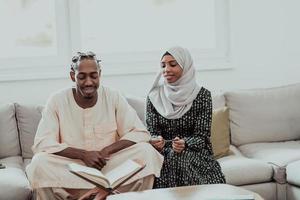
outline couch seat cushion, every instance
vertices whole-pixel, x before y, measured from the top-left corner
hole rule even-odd
[[[267,162],[271,162],[279,166],[285,166],[289,163],[300,159],[300,140],[296,141],[279,142],[265,143],[256,143],[243,145],[239,147],[240,151],[247,157],[256,159],[261,160]]]
[[[299,161],[293,162],[287,165],[286,169],[287,175],[287,179],[288,183],[295,185],[299,187],[300,187],[300,159]]]
[[[300,196],[300,188],[296,186],[291,185],[287,185],[287,193],[286,197],[287,195],[287,200],[299,200]]]
[[[267,182],[271,181],[273,173],[273,170],[271,166],[263,162],[256,160],[247,158],[243,156],[233,155],[229,155],[218,159],[219,164],[220,162],[221,167],[226,179],[227,184],[238,185],[246,185]]]
[[[32,193],[30,187],[29,183],[24,172],[22,159],[19,155],[15,157],[9,157],[4,159],[0,159],[0,163],[4,164],[7,167],[3,169],[0,169],[0,199],[4,199],[19,200],[30,199]]]
[[[3,104],[5,105],[0,105],[0,158],[2,158],[12,156],[16,156],[20,155],[20,148],[18,134],[17,126],[15,116],[15,109],[14,104]]]
[[[286,174],[286,168],[285,168],[288,164],[292,162],[300,159],[300,141],[290,141],[286,142],[282,142],[264,143],[249,144],[240,146],[239,148],[244,155],[248,157],[260,160],[268,163],[273,166],[274,170],[273,179],[277,182],[282,184],[286,183],[287,179]]]

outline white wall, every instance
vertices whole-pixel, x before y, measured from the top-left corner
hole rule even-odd
[[[200,71],[197,75],[198,82],[208,88],[215,91],[222,91],[238,89],[256,88],[278,86],[293,83],[300,82],[300,22],[299,24],[300,14],[298,11],[300,7],[300,0],[232,0],[230,3],[230,45],[231,63],[232,69],[228,70],[212,71]],[[73,84],[67,79],[56,79],[54,80],[41,80],[10,82],[0,82],[0,103],[15,102],[35,104],[44,104],[50,93]],[[131,75],[115,76],[102,76],[102,82],[106,85],[118,89],[125,93],[140,96],[145,96],[152,83],[155,73],[150,74]]]

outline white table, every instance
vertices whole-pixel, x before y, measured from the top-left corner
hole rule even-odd
[[[189,186],[172,188],[162,189],[158,189],[148,190],[140,192],[131,192],[108,196],[107,200],[123,200],[127,199],[132,200],[206,200],[213,199],[215,200],[220,199],[225,199],[229,197],[237,197],[243,195],[247,195],[252,194],[255,198],[255,200],[263,200],[263,198],[256,193],[249,191],[245,189],[230,185],[226,184],[212,184],[210,185],[205,185]]]

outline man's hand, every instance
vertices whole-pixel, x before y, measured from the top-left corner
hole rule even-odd
[[[95,168],[100,170],[106,165],[106,161],[109,159],[109,155],[104,151],[85,151],[83,156],[82,159],[82,160],[87,166]]]
[[[54,154],[65,157],[73,159],[79,159],[83,161],[87,166],[96,168],[100,170],[106,165],[106,162],[111,154],[113,154],[119,151],[135,144],[135,142],[127,140],[120,140],[104,148],[100,151],[88,151],[71,147],[69,147],[59,152],[54,153]]]
[[[159,137],[150,139],[150,144],[156,149],[160,152],[162,151],[165,145],[165,141],[162,136],[157,136]]]
[[[172,142],[172,147],[175,152],[180,153],[185,149],[185,142],[184,140],[179,138],[180,137],[175,137]]]

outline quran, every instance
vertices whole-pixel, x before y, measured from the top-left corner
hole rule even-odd
[[[100,170],[75,163],[72,163],[68,164],[69,171],[91,183],[99,187],[101,187],[105,189],[114,190],[116,189],[136,174],[144,168],[146,166],[141,161],[137,160],[128,160],[126,161],[115,168],[111,170],[105,174],[100,171]]]

